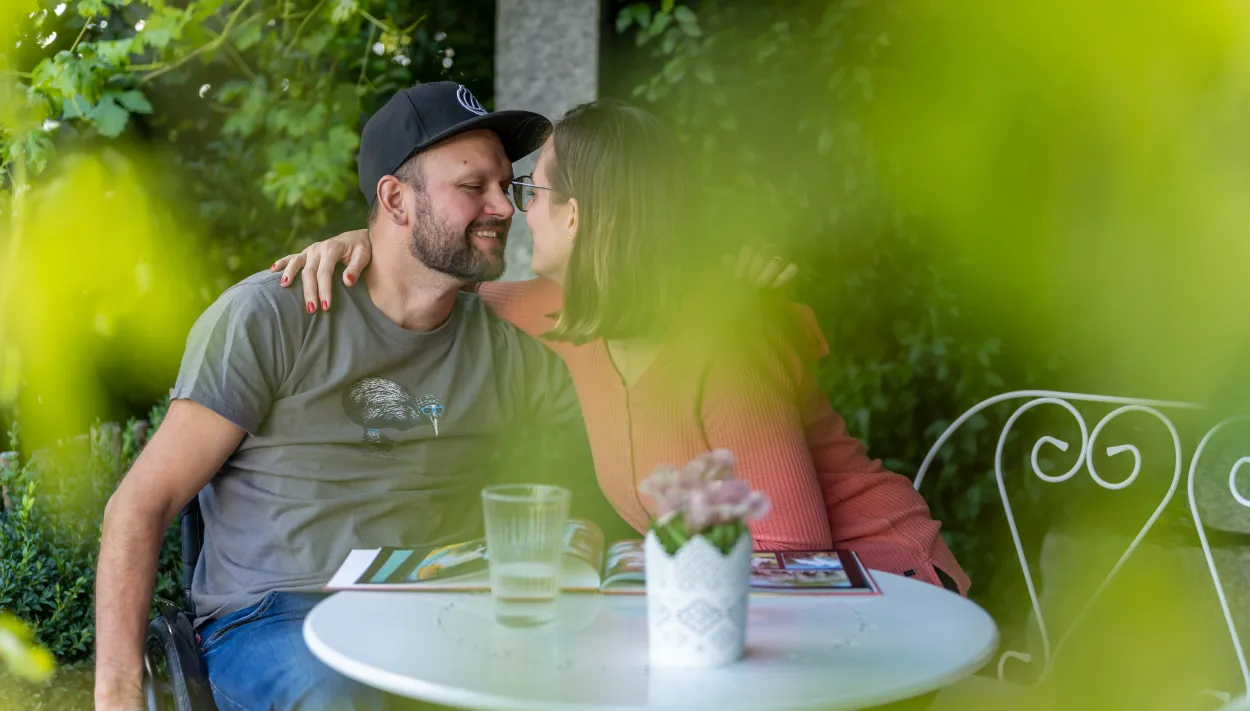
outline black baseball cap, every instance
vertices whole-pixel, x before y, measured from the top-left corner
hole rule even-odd
[[[371,206],[375,200],[377,183],[383,176],[393,174],[410,156],[448,138],[470,130],[489,129],[498,134],[509,160],[515,162],[539,148],[551,129],[551,122],[540,114],[515,110],[488,113],[466,87],[454,82],[444,81],[417,85],[397,93],[368,120],[362,133],[358,162],[358,184]]]

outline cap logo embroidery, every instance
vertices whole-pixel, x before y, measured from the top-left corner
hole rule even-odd
[[[483,115],[487,113],[486,111],[466,87],[459,85],[456,96],[459,104],[467,110],[477,115]]]

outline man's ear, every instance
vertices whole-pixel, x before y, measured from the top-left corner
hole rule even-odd
[[[578,231],[579,223],[579,206],[576,198],[570,198],[568,201],[569,208],[567,226],[567,233],[569,241],[575,239]]]
[[[379,209],[384,216],[398,226],[405,227],[409,225],[409,216],[402,181],[392,175],[386,175],[381,178],[377,185],[377,193],[376,197]]]

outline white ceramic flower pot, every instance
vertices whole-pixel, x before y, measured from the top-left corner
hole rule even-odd
[[[750,534],[743,535],[727,556],[700,535],[685,544],[674,556],[669,556],[653,533],[648,532],[645,543],[646,589],[651,666],[660,667],[710,667],[727,665],[740,659],[744,651],[752,548]]]

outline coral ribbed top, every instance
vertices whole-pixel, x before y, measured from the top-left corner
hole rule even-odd
[[[797,352],[771,354],[766,361],[725,358],[710,359],[694,372],[668,343],[641,377],[630,387],[625,386],[602,339],[580,345],[542,340],[565,360],[578,394],[592,450],[598,483],[608,501],[635,530],[645,532],[651,520],[651,502],[636,489],[658,464],[681,466],[701,453],[720,448],[732,450],[738,461],[738,474],[773,501],[770,514],[750,527],[757,548],[765,550],[848,548],[856,551],[867,566],[941,585],[934,565],[955,581],[962,594],[970,583],[945,545],[925,503],[906,478],[888,471],[876,460],[869,459],[862,443],[848,434],[843,420],[832,408]],[[550,329],[561,304],[560,287],[541,277],[530,281],[486,283],[477,288],[481,297],[500,316],[536,338]],[[827,346],[811,318],[814,346],[827,354]]]

